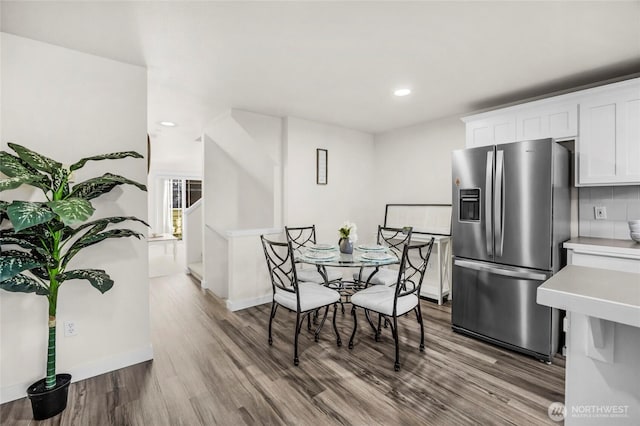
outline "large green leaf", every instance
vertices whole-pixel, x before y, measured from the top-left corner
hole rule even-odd
[[[93,228],[89,232],[95,233],[100,232],[106,229],[107,225],[112,224],[118,223],[129,220],[132,221],[136,221],[141,223],[148,227],[149,225],[144,221],[133,216],[129,216],[125,217],[121,216],[111,217],[99,219],[94,221],[88,222],[74,229],[69,228],[69,236],[75,235],[79,232],[87,228]]]
[[[12,236],[24,239],[32,243],[32,244],[41,245],[51,240],[53,236],[52,233],[57,231],[64,230],[65,227],[63,223],[58,220],[56,216],[53,219],[43,224],[33,226],[29,228],[21,230],[20,232],[16,232],[12,229],[0,230],[0,235],[7,236]]]
[[[142,155],[134,151],[128,151],[124,152],[118,152],[84,158],[75,163],[70,166],[70,170],[73,171],[79,169],[83,167],[87,161],[96,161],[110,159],[120,159],[128,157],[139,158],[143,158]]]
[[[41,261],[25,252],[14,250],[5,250],[0,257],[0,282],[10,279],[23,271],[38,267],[44,266]]]
[[[71,197],[83,198],[89,200],[97,197],[112,190],[116,186],[124,184],[130,184],[135,186],[144,191],[146,191],[146,186],[122,176],[107,173],[100,177],[93,178],[75,185],[72,189]]]
[[[62,198],[66,198],[70,194],[68,179],[70,173],[67,169],[63,168],[58,168],[52,175],[52,180],[51,178],[53,192],[56,193],[61,190],[61,194]]]
[[[46,205],[51,208],[52,211],[59,216],[63,223],[68,226],[83,222],[89,218],[93,214],[95,210],[89,201],[79,198],[66,198],[68,199],[48,202]]]
[[[73,279],[85,279],[89,281],[93,287],[97,289],[102,293],[104,293],[112,288],[114,282],[104,270],[92,269],[81,269],[79,270],[75,270],[67,271],[56,276],[57,280],[61,282]]]
[[[48,188],[48,178],[44,175],[40,173],[34,168],[20,158],[1,150],[0,155],[0,172],[8,177],[25,179],[25,181],[21,183],[27,183],[45,190]],[[14,183],[15,187],[21,185]]]
[[[62,262],[63,269],[68,263],[80,250],[100,242],[106,239],[113,238],[134,237],[138,239],[144,236],[137,232],[127,229],[114,229],[103,232],[95,233],[89,232],[74,242],[65,255]]]
[[[46,172],[50,174],[54,174],[55,170],[63,167],[61,163],[28,149],[18,144],[12,143],[8,143],[9,147],[17,153],[19,157],[35,169]]]
[[[34,268],[29,270],[30,274],[31,273],[42,280],[47,281],[50,279],[49,273],[47,269],[43,267],[38,267],[40,268]]]
[[[8,216],[6,212],[6,207],[11,203],[4,201],[0,200],[0,225],[6,218],[8,221]]]
[[[36,177],[31,181],[31,185],[35,185],[46,190],[45,182],[49,179],[44,175],[39,173],[37,170],[21,159],[4,151],[0,151],[0,171],[8,177],[28,176],[30,175]]]
[[[44,286],[31,277],[22,274],[18,274],[7,280],[0,282],[0,289],[12,292],[32,293],[34,292],[38,295],[43,295],[45,296],[49,294],[49,290]]]
[[[0,235],[0,248],[3,245],[16,245],[25,249],[30,250],[32,255],[36,255],[39,259],[48,263],[53,261],[53,259],[48,252],[44,248],[33,243],[31,239],[13,235]]]
[[[55,217],[55,213],[41,203],[18,201],[13,201],[7,208],[7,213],[11,222],[12,222],[15,232],[18,232],[24,229],[47,222]]]
[[[0,179],[0,192],[8,190],[17,188],[23,184],[29,184],[40,187],[39,177],[29,174],[24,175],[16,176],[5,179]]]

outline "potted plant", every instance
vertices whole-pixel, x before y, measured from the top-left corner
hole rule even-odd
[[[45,194],[42,202],[15,200],[11,202],[0,201],[0,289],[12,292],[32,293],[48,298],[48,341],[46,377],[30,386],[27,391],[32,404],[34,418],[38,420],[51,417],[66,409],[68,388],[71,378],[69,374],[56,374],[56,311],[59,289],[65,282],[75,279],[85,280],[102,293],[111,289],[114,282],[103,269],[69,269],[69,262],[82,250],[110,238],[133,237],[140,238],[143,234],[127,229],[106,228],[110,225],[130,221],[145,222],[135,217],[109,217],[87,222],[94,212],[91,200],[110,191],[118,185],[131,184],[146,192],[146,186],[121,176],[109,173],[70,186],[70,175],[88,162],[108,159],[143,158],[139,153],[131,151],[100,155],[81,159],[67,168],[60,163],[17,144],[8,143],[16,155],[0,151],[0,172],[8,178],[0,178],[0,192],[16,188],[24,184],[37,188]]]
[[[344,253],[351,254],[353,251],[353,245],[357,240],[357,228],[356,224],[346,221],[341,226],[338,231],[340,239],[339,240],[339,247],[341,252]]]

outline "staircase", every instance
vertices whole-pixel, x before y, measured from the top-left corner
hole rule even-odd
[[[185,246],[185,252],[187,272],[196,278],[202,283],[204,275],[202,258],[203,250],[203,234],[204,230],[203,219],[203,201],[201,198],[185,210],[183,218],[183,239]]]
[[[203,278],[203,264],[201,260],[200,262],[192,263],[187,265],[187,267],[189,274],[196,278],[198,281],[202,282]]]
[[[189,270],[195,276],[199,274],[203,288],[226,300],[227,306],[231,311],[262,303],[270,297],[271,288],[264,264],[264,255],[259,235],[279,234],[282,220],[283,182],[282,152],[283,148],[283,118],[232,109],[216,118],[205,127],[202,138],[204,151],[203,184],[204,208],[202,218],[204,229],[204,267],[197,265],[200,259],[188,260]]]

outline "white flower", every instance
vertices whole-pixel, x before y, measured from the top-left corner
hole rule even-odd
[[[357,241],[357,228],[356,224],[349,221],[345,221],[339,229],[339,234],[340,238],[346,238],[353,242]]]

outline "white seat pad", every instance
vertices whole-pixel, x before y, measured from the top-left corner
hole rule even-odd
[[[373,276],[369,282],[369,284],[390,286],[397,283],[398,274],[398,270],[391,269],[387,268],[380,268],[377,273]],[[366,282],[370,274],[374,272],[375,268],[367,267],[363,268],[361,276],[359,270],[353,273],[354,281],[359,279],[359,275],[364,283]]]
[[[395,287],[390,287],[380,285],[369,287],[354,294],[351,298],[351,304],[390,316],[393,314],[393,307],[395,292]],[[412,310],[418,305],[419,301],[418,297],[414,294],[399,297],[397,303],[397,315],[402,315]]]
[[[309,268],[307,269],[299,269],[296,271],[297,277],[299,281],[316,283],[323,284],[325,283],[325,281],[321,274],[314,268]],[[326,268],[327,273],[329,282],[338,280],[342,279],[342,272],[334,268]]]
[[[336,291],[322,285],[304,282],[298,283],[298,290],[300,294],[300,302],[301,312],[316,309],[320,307],[338,302],[340,299],[340,294]],[[297,311],[297,303],[296,294],[291,292],[287,292],[277,288],[274,300],[281,305],[293,311]]]

